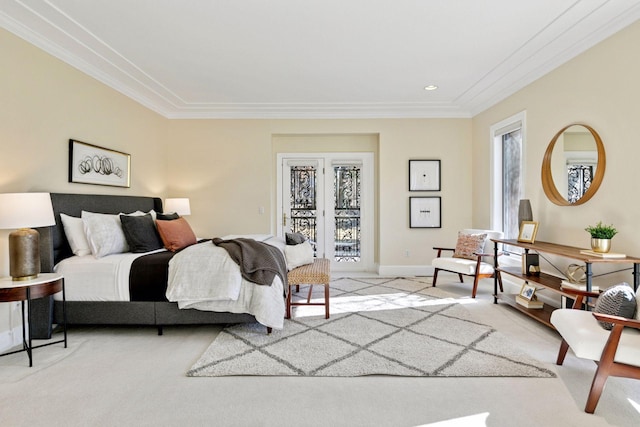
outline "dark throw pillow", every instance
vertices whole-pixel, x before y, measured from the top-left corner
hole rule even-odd
[[[606,289],[598,298],[594,310],[594,312],[628,318],[633,318],[636,310],[636,299],[632,287],[624,282]],[[611,330],[614,326],[611,322],[598,321],[604,329]]]
[[[150,214],[140,215],[141,216],[124,215],[120,215],[120,219],[126,240],[131,252],[136,253],[140,253],[147,252],[163,248],[163,244],[157,231],[152,218]]]
[[[156,215],[156,219],[159,220],[174,220],[179,218],[179,215],[176,213],[157,213]]]
[[[291,233],[287,232],[285,235],[286,239],[286,244],[289,245],[297,245],[302,243],[307,240],[305,236],[303,234],[299,233]]]

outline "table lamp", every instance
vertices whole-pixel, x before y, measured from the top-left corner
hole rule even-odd
[[[189,215],[191,214],[190,207],[190,203],[188,198],[166,198],[165,203],[164,212],[174,212],[181,216]]]
[[[40,257],[39,232],[30,227],[41,227],[55,225],[55,222],[51,200],[49,193],[6,193],[0,195],[0,229],[18,229],[9,234],[9,246],[10,274],[13,280],[28,280],[36,278],[40,272]]]

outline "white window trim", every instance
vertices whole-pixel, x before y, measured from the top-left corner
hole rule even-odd
[[[520,197],[524,199],[525,191],[526,162],[524,161],[526,150],[526,111],[522,111],[491,126],[489,131],[490,145],[490,207],[491,229],[496,230],[502,230],[502,175],[500,166],[502,163],[502,150],[498,148],[498,137],[520,127],[521,129],[522,143],[521,185],[520,187],[522,192]]]

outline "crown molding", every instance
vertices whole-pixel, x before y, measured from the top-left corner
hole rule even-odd
[[[598,3],[578,2],[513,52],[452,101],[436,103],[407,103],[389,102],[367,103],[191,103],[186,101],[105,44],[97,37],[50,2],[30,3],[16,1],[7,3],[0,12],[0,25],[17,36],[162,116],[171,119],[339,119],[398,118],[470,118],[493,106],[625,27],[640,19],[640,2],[625,2],[626,8],[615,2]]]

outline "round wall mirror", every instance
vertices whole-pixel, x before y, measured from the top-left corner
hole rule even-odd
[[[542,167],[542,183],[545,194],[555,204],[565,206],[581,205],[591,199],[598,189],[603,179],[606,165],[606,159],[604,146],[600,137],[596,131],[588,125],[580,124],[570,124],[559,131],[550,142],[544,155]]]

